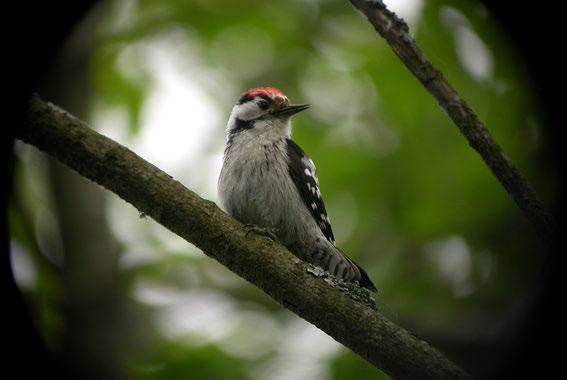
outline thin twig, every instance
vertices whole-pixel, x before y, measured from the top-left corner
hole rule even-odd
[[[379,0],[349,0],[353,5],[364,14],[375,29],[388,43],[397,56],[439,103],[468,141],[469,145],[478,153],[492,172],[526,216],[545,245],[550,246],[555,242],[555,228],[552,216],[546,209],[533,189],[495,141],[488,130],[465,101],[448,82],[443,75],[426,57],[409,33],[409,28],[405,21],[386,8],[383,2]]]

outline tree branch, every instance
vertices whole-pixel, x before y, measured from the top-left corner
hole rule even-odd
[[[552,245],[555,239],[555,228],[553,219],[527,181],[504,153],[501,148],[495,141],[488,130],[478,118],[474,112],[449,83],[438,69],[434,67],[410,35],[408,26],[405,21],[389,10],[381,0],[349,0],[353,6],[362,12],[375,29],[388,43],[398,57],[446,111],[449,116],[468,141],[469,145],[478,153],[495,176],[520,208],[531,223],[543,242],[548,246]]]
[[[468,378],[466,373],[425,342],[390,321],[372,308],[357,301],[308,272],[306,265],[280,245],[266,238],[254,235],[246,236],[246,230],[241,224],[222,211],[212,202],[201,198],[168,175],[123,146],[92,130],[83,122],[53,105],[33,96],[29,103],[23,126],[17,133],[18,138],[55,157],[79,173],[115,193],[140,211],[199,248],[232,271],[257,286],[282,305],[291,310],[393,377],[413,379]]]

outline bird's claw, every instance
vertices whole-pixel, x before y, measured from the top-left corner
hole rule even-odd
[[[248,237],[250,233],[253,233],[261,235],[267,237],[276,242],[278,242],[279,241],[275,233],[275,230],[271,228],[263,227],[258,226],[253,224],[245,224],[246,232],[245,236]]]

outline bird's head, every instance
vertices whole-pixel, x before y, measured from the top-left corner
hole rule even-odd
[[[232,110],[226,131],[230,134],[252,129],[265,129],[267,128],[279,130],[284,134],[290,135],[290,117],[295,114],[308,108],[308,104],[291,104],[285,94],[278,89],[267,87],[260,87],[250,89],[241,96]]]

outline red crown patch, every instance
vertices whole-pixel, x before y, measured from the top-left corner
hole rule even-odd
[[[244,95],[247,98],[252,98],[258,95],[263,94],[271,97],[275,95],[280,96],[285,98],[287,96],[280,90],[276,88],[268,87],[256,87],[258,88],[253,88],[247,91]]]

